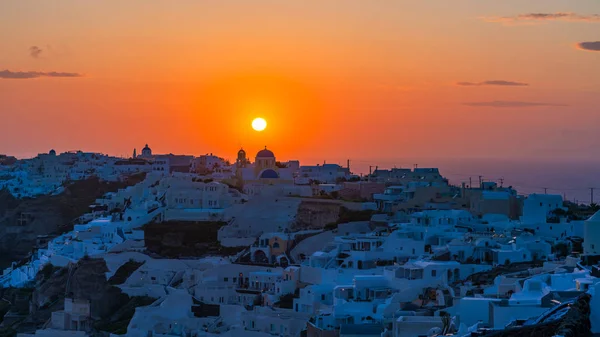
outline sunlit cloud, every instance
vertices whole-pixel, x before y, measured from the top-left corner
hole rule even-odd
[[[19,71],[15,72],[8,70],[0,71],[0,79],[30,79],[44,77],[65,77],[69,78],[78,77],[82,77],[82,75],[78,73],[60,72],[38,72],[34,71],[22,72]]]
[[[489,81],[477,82],[457,82],[456,85],[461,86],[528,86],[529,84],[527,83],[511,81],[499,80],[487,80]]]
[[[34,58],[37,58],[42,54],[43,50],[37,46],[31,46],[29,49],[30,56]]]
[[[482,107],[505,108],[515,108],[538,107],[563,107],[569,105],[552,103],[542,102],[535,102],[513,101],[488,101],[486,102],[467,102],[463,103],[463,105],[475,107]]]
[[[582,42],[577,44],[577,48],[582,50],[599,52],[600,50],[600,41],[596,41],[592,42]]]
[[[600,23],[600,14],[591,14],[587,15],[570,12],[557,12],[555,13],[531,13],[521,14],[514,16],[503,16],[481,17],[482,20],[489,22],[501,23],[508,25],[522,25],[539,24],[551,21],[579,22]]]

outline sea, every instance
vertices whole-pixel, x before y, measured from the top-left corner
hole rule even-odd
[[[351,160],[351,171],[355,173],[368,174],[370,167],[373,171],[376,165],[379,169],[388,169],[394,167],[412,168],[416,167],[438,167],[442,175],[449,179],[451,184],[459,185],[463,182],[477,186],[480,178],[484,181],[494,181],[506,187],[511,186],[520,194],[525,195],[534,193],[559,194],[567,200],[583,204],[589,204],[592,200],[592,193],[594,193],[594,202],[600,203],[600,161],[586,160],[567,160],[551,159],[535,160],[523,159],[519,160],[515,159],[506,160],[500,159],[464,159],[452,158],[411,159],[384,158],[372,160]],[[411,163],[415,164],[394,165],[393,163]]]

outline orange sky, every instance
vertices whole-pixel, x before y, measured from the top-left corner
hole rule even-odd
[[[478,0],[382,1],[339,0],[322,2],[259,0],[192,1],[116,1],[88,2],[67,0],[56,3],[27,0],[0,2],[0,153],[28,156],[54,148],[58,151],[79,149],[125,156],[149,143],[156,153],[215,153],[232,159],[241,145],[251,153],[267,145],[282,159],[299,159],[305,162],[381,159],[391,161],[405,157],[590,158],[600,145],[597,129],[600,124],[600,51],[582,50],[577,43],[600,41],[600,3],[596,0],[482,1]],[[249,126],[255,116],[262,116],[270,123],[266,131],[257,134]],[[49,72],[75,73],[81,77],[47,76]],[[548,15],[534,19],[527,13],[543,13]],[[461,81],[478,85],[456,85]]]

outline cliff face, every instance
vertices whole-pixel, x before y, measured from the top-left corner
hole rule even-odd
[[[208,255],[234,255],[243,248],[230,247],[222,247],[218,242],[217,236],[219,228],[227,223],[221,222],[198,222],[170,221],[159,223],[151,223],[144,226],[144,238],[147,251],[165,257],[173,258],[184,257],[198,257]]]
[[[109,284],[104,274],[109,271],[103,259],[83,259],[70,268],[66,267],[54,270],[50,273],[40,273],[37,278],[35,290],[32,295],[32,315],[42,320],[46,317],[50,317],[50,310],[45,309],[59,310],[63,308],[65,296],[77,299],[86,299],[90,301],[92,318],[99,319],[108,316],[120,307],[122,303],[127,301],[128,296],[122,293],[120,289]]]
[[[89,205],[106,193],[116,191],[121,188],[136,184],[145,178],[145,174],[132,176],[127,182],[102,182],[96,178],[91,178],[86,180],[74,182],[66,187],[62,194],[54,196],[41,196],[36,198],[17,200],[6,191],[0,191],[0,270],[9,266],[12,261],[17,261],[26,257],[35,247],[38,236],[45,235],[57,235],[73,229],[72,221],[89,211]]]
[[[311,200],[303,200],[298,208],[296,219],[293,230],[312,229],[322,229],[327,225],[333,223],[337,223],[340,216],[341,207],[341,203],[331,201]]]
[[[90,301],[91,316],[96,322],[96,329],[103,331],[125,333],[128,324],[137,306],[143,306],[151,304],[155,299],[144,297],[129,297],[118,288],[110,284],[104,275],[108,270],[104,259],[95,259],[85,258],[70,267],[58,268],[48,265],[37,275],[34,288],[28,289],[0,289],[0,296],[11,303],[11,307],[4,310],[0,305],[0,315],[7,311],[22,313],[26,315],[23,321],[14,325],[15,331],[22,332],[32,331],[44,325],[50,318],[53,311],[63,310],[65,297],[88,300]]]

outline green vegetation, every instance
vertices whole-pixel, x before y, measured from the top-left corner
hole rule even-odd
[[[39,274],[45,279],[49,278],[54,272],[55,270],[54,266],[50,263],[48,263],[40,270]]]
[[[135,308],[150,305],[157,299],[151,297],[143,296],[135,296],[129,298],[109,319],[105,319],[96,323],[94,326],[96,330],[112,333],[118,335],[125,335],[127,332],[127,328],[135,312]]]
[[[300,297],[290,293],[285,295],[280,296],[279,301],[275,303],[275,306],[280,308],[289,309],[293,309],[293,301],[295,298],[299,298]]]
[[[5,300],[0,300],[0,324],[3,320],[4,316],[10,309],[11,308],[10,303]]]
[[[338,223],[334,222],[333,223],[329,223],[324,226],[324,230],[328,231],[335,230],[337,229],[338,225]]]
[[[370,221],[371,217],[378,212],[371,210],[351,210],[347,208],[342,206],[340,207],[339,218],[337,222],[338,224],[343,223],[353,222],[360,221]]]
[[[568,245],[562,242],[560,242],[558,243],[552,247],[552,252],[558,257],[565,257],[569,254]]]
[[[600,205],[594,203],[589,205],[579,204],[573,203],[566,200],[563,205],[568,210],[560,209],[556,209],[552,211],[553,215],[559,217],[565,217],[569,220],[584,220],[595,213],[600,210]]]
[[[138,262],[131,259],[125,263],[121,266],[118,269],[112,277],[108,281],[109,284],[114,285],[118,285],[122,284],[140,267],[145,263],[143,262]]]
[[[17,335],[17,331],[15,330],[11,327],[0,327],[0,337],[13,337]]]

